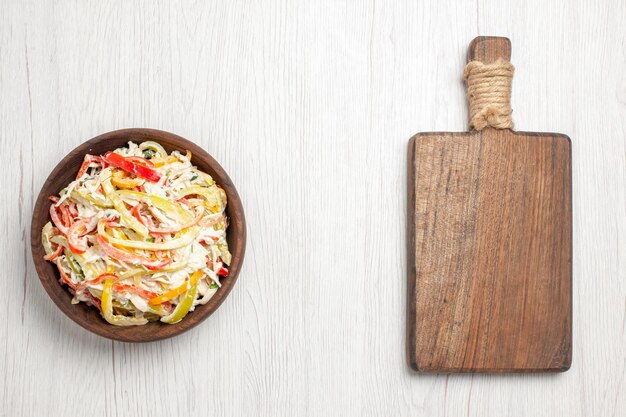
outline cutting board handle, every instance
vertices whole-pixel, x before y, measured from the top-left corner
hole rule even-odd
[[[507,37],[484,36],[473,38],[468,50],[468,62],[473,60],[482,62],[485,64],[490,64],[500,59],[507,62],[510,62],[511,54],[511,42]]]
[[[466,82],[469,107],[470,129],[479,131],[485,128],[490,127],[497,129],[513,129],[513,122],[511,116],[512,112],[510,100],[511,96],[512,80],[514,69],[510,62],[511,52],[511,43],[509,39],[504,37],[476,37],[471,43],[468,50],[468,63],[465,68],[463,76]]]

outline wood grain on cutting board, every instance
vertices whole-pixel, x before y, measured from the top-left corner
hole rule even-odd
[[[568,137],[560,134],[518,132],[488,128],[480,132],[458,133],[421,133],[412,138],[409,145],[409,208],[407,353],[411,368],[424,372],[534,372],[567,370],[571,362],[571,282],[572,266],[571,171],[571,145]],[[507,43],[490,43],[490,47],[502,45],[503,55],[511,53]],[[488,55],[495,59],[499,55],[491,50]],[[470,58],[477,55],[471,50]]]

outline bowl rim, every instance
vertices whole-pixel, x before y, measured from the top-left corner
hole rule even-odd
[[[34,206],[31,221],[31,253],[38,277],[46,292],[59,309],[74,322],[93,333],[112,340],[127,342],[148,342],[161,340],[178,335],[198,325],[218,309],[231,292],[236,282],[243,263],[246,245],[247,234],[245,216],[241,199],[234,184],[224,169],[210,154],[194,142],[167,131],[145,128],[126,128],[103,133],[80,144],[67,154],[52,170],[41,187]],[[192,164],[196,166],[205,165],[209,167],[215,180],[225,191],[228,199],[227,212],[230,233],[227,237],[232,254],[232,261],[229,267],[229,274],[215,295],[204,305],[198,305],[193,312],[176,324],[166,324],[159,322],[151,322],[142,326],[119,327],[107,323],[101,316],[98,310],[83,303],[72,305],[69,301],[72,296],[66,287],[58,282],[59,274],[50,262],[43,260],[45,252],[41,243],[41,229],[49,219],[49,205],[48,196],[56,194],[61,190],[50,190],[56,177],[78,156],[82,162],[83,156],[96,146],[108,141],[137,141],[136,137],[140,137],[141,141],[152,140],[160,144],[170,152],[175,149],[182,150],[189,149],[192,153]],[[147,329],[155,329],[154,334],[148,334]],[[120,147],[112,145],[110,150]],[[232,241],[237,243],[231,247]],[[93,319],[96,314],[98,320]]]

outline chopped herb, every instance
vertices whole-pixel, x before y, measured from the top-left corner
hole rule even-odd
[[[199,176],[195,173],[193,173],[193,174],[190,181],[193,181],[197,179],[198,177]]]
[[[146,241],[149,242],[153,243],[155,242],[155,238],[151,237],[152,238],[146,238]]]
[[[157,153],[153,150],[151,149],[147,149],[143,151],[143,154],[144,158],[149,159],[151,159]]]
[[[214,282],[212,282],[209,286],[210,289],[214,289],[218,288],[218,285]]]

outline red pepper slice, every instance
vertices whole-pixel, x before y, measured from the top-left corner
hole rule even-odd
[[[113,291],[118,292],[129,292],[134,293],[144,298],[149,299],[153,298],[158,296],[158,294],[151,291],[147,290],[127,284],[115,284],[113,287]]]
[[[144,204],[140,202],[132,208],[131,212],[133,216],[139,220],[148,229],[151,234],[166,234],[179,232],[181,230],[193,226],[199,222],[204,215],[204,210],[198,210],[196,216],[193,221],[187,224],[180,226],[169,228],[161,228],[157,227],[151,219],[141,214],[141,210],[144,206]]]
[[[101,302],[101,300],[95,297],[89,292],[88,291],[85,293],[83,293],[83,297],[84,296],[89,299],[89,300],[98,310],[102,311]]]
[[[115,167],[122,169],[144,179],[154,182],[158,182],[161,178],[161,174],[147,166],[141,165],[128,158],[113,152],[107,152],[104,156],[104,160]]]
[[[61,254],[63,251],[63,246],[59,245],[58,245],[57,249],[53,252],[49,254],[44,256],[44,259],[49,261],[53,261],[57,259]]]
[[[88,285],[95,285],[105,280],[106,279],[111,278],[115,280],[119,279],[116,275],[112,274],[104,273],[95,278],[91,280],[87,280],[83,281],[76,285],[76,290],[78,291],[82,291]]]
[[[102,164],[103,164],[103,161],[101,157],[88,154],[86,154],[84,158],[84,160],[77,174],[76,179],[77,179],[84,175],[88,168],[91,163],[96,162]]]
[[[68,207],[68,210],[71,217],[73,218],[78,216],[78,210],[76,204],[77,203],[71,202]]]
[[[155,165],[149,160],[141,157],[135,156],[130,156],[126,157],[127,160],[146,167],[151,168],[155,168]]]
[[[66,227],[70,227],[72,223],[71,218],[72,220],[72,217],[66,204],[63,204],[59,206],[60,212],[61,210],[62,218],[63,222]]]
[[[219,268],[217,272],[217,274],[223,276],[227,276],[229,272],[228,269],[224,268],[222,262],[218,262]],[[210,259],[209,255],[206,256],[207,262],[207,266],[211,269],[213,269],[215,265],[213,261]]]
[[[61,277],[61,280],[71,288],[76,291],[76,284],[73,283],[70,278],[66,273],[61,266],[60,261],[60,259],[56,259],[56,264],[60,273]]]
[[[49,212],[50,212],[50,216],[54,224],[60,232],[64,234],[64,235],[68,235],[69,227],[65,226],[65,225],[59,216],[59,214],[55,205],[56,204],[51,204]]]
[[[137,255],[132,254],[116,248],[110,244],[108,242],[103,236],[97,234],[97,241],[107,255],[115,259],[135,265],[142,265],[151,270],[158,270],[163,269],[172,262],[171,258],[160,260],[150,260]]]
[[[97,227],[97,221],[98,220],[93,217],[89,218],[87,218],[82,221],[84,221],[86,226],[84,230],[77,236],[82,237],[83,237],[93,232]]]
[[[84,235],[87,230],[87,224],[82,220],[77,220],[69,229],[67,235],[68,244],[72,252],[76,254],[80,254],[84,253],[87,249],[87,243],[86,239]]]
[[[204,244],[209,244],[210,242],[205,239],[201,239],[199,242],[199,243]],[[220,238],[211,236],[210,239],[214,242],[220,241],[219,240],[219,239]]]

